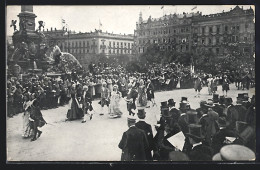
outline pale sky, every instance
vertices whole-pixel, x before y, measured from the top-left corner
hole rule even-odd
[[[40,6],[34,5],[33,10],[37,17],[36,20],[36,29],[38,26],[38,21],[43,20],[45,23],[45,31],[48,27],[49,31],[51,27],[61,29],[62,27],[61,19],[63,18],[69,26],[70,30],[78,32],[89,32],[99,28],[99,19],[103,27],[101,27],[103,32],[107,31],[111,33],[122,34],[134,34],[134,30],[136,27],[136,22],[138,21],[140,10],[142,13],[143,19],[147,20],[150,14],[152,18],[158,18],[163,16],[163,14],[169,15],[167,14],[174,13],[181,14],[184,12],[188,13],[200,11],[203,15],[217,13],[224,11],[228,11],[232,8],[233,9],[236,5],[198,5],[196,9],[192,11],[192,8],[196,5],[164,5],[164,9],[161,9],[162,5],[131,5],[117,6],[113,5],[113,6],[106,5],[100,6],[88,5],[75,5],[71,6],[67,5],[61,6],[56,5],[52,5]],[[21,10],[21,6],[11,6],[7,6],[6,13],[6,17],[7,35],[13,35],[13,27],[10,28],[11,20],[17,20],[17,29],[19,29],[19,19],[17,16]],[[250,5],[239,5],[245,9],[249,9]],[[254,6],[250,6],[253,8],[254,10]]]

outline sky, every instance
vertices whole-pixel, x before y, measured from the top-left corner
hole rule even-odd
[[[227,12],[232,8],[233,9],[236,5],[198,5],[196,9],[192,10],[195,6],[195,5],[127,5],[122,6],[108,5],[99,6],[89,5],[75,5],[71,6],[67,5],[62,6],[54,5],[45,5],[47,6],[41,5],[42,6],[33,5],[33,11],[36,16],[36,29],[38,26],[38,21],[43,20],[45,23],[45,29],[55,28],[60,29],[62,28],[62,19],[64,19],[70,30],[78,32],[88,32],[93,31],[100,28],[104,32],[114,33],[119,34],[133,34],[136,27],[136,23],[139,17],[139,13],[142,12],[143,19],[147,20],[150,14],[152,18],[157,18],[162,17],[164,13],[167,15],[173,13],[181,14],[184,12],[188,13],[200,11],[204,15],[218,13],[222,12],[223,10]],[[21,10],[21,6],[13,6],[7,6],[6,11],[6,32],[8,36],[13,35],[13,29],[10,25],[12,20],[17,20],[17,27],[19,30],[19,19],[17,16]],[[243,9],[249,9],[250,5],[238,5],[241,7],[243,6]],[[253,5],[251,8],[255,9]],[[101,23],[101,28],[99,23]]]

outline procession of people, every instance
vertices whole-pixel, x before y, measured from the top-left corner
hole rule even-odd
[[[247,93],[238,94],[236,106],[233,103],[232,98],[228,97],[229,84],[235,81],[230,73],[225,73],[221,76],[201,73],[195,74],[189,72],[192,84],[195,90],[195,97],[200,97],[202,88],[207,86],[209,95],[214,97],[212,99],[200,102],[200,108],[191,108],[187,97],[182,97],[178,108],[175,101],[171,98],[167,101],[161,102],[161,110],[160,117],[155,128],[156,132],[152,130],[152,125],[145,122],[146,114],[146,109],[156,107],[155,97],[154,92],[164,90],[172,90],[171,85],[177,87],[178,84],[187,83],[187,79],[178,78],[173,81],[166,74],[155,80],[153,76],[154,72],[150,74],[140,73],[126,73],[123,68],[119,67],[113,70],[117,72],[112,74],[112,69],[103,69],[108,72],[102,72],[101,75],[94,72],[80,75],[75,73],[56,77],[48,77],[47,75],[37,76],[33,76],[26,80],[14,78],[8,80],[7,85],[8,98],[7,103],[9,118],[23,110],[23,127],[22,136],[25,138],[32,137],[30,141],[35,141],[41,136],[42,132],[38,128],[47,124],[43,117],[41,110],[48,109],[54,109],[59,106],[68,105],[66,121],[80,120],[85,124],[87,119],[92,120],[95,110],[100,110],[99,116],[106,116],[111,119],[122,118],[123,112],[121,101],[125,102],[128,112],[128,116],[127,120],[129,129],[123,135],[121,140],[118,145],[122,152],[121,160],[124,161],[183,160],[200,160],[214,160],[217,154],[223,154],[221,148],[228,145],[237,145],[242,146],[255,153],[255,144],[253,140],[255,129],[255,96],[249,102]],[[182,149],[175,146],[169,139],[174,136],[181,133],[184,136]],[[216,94],[218,85],[222,85],[223,95]],[[98,100],[99,105],[92,107],[92,101]],[[241,159],[235,156],[234,158],[224,158],[227,160]],[[167,81],[162,81],[163,77]],[[230,152],[234,152],[231,147]],[[253,86],[250,79],[250,85]],[[139,121],[136,122],[138,116]]]

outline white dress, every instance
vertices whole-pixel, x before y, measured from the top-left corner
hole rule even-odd
[[[116,91],[112,91],[111,94],[110,104],[109,109],[109,113],[110,117],[121,117],[122,113],[123,114],[121,110],[120,111],[120,106],[121,92],[117,91],[116,93]]]
[[[28,108],[31,103],[31,101],[26,101],[28,102],[24,102],[23,107],[25,111],[22,118],[23,118],[23,126],[22,137],[26,137],[24,138],[30,137],[31,133],[31,129],[29,123],[30,111],[29,113]]]

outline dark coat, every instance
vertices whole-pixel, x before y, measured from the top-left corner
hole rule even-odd
[[[225,142],[225,137],[235,137],[237,136],[235,132],[232,130],[226,129],[228,128],[224,128],[222,129],[221,129],[213,136],[212,141],[212,147],[214,151],[214,154],[218,153],[223,146],[225,145],[224,140]]]
[[[215,105],[213,108],[213,110],[219,114],[219,117],[225,117],[226,115],[224,113],[225,106],[223,105]]]
[[[201,145],[198,145],[193,148],[192,149],[188,154],[188,155],[190,159],[190,160],[195,161],[211,161],[212,159],[213,153],[213,149],[210,147],[204,144],[199,144]]]
[[[190,123],[187,122],[187,118],[185,117],[187,117],[185,113],[183,116],[182,114],[179,118],[178,123],[180,127],[182,132],[183,132],[184,135],[189,132],[188,124]]]
[[[239,121],[247,122],[246,121],[246,114],[247,110],[245,106],[241,105],[235,105],[236,110],[238,111],[239,117],[238,116]]]
[[[154,142],[152,128],[150,124],[148,124],[144,121],[140,121],[136,123],[135,126],[140,129],[144,131],[145,131],[146,135],[149,145],[149,146],[146,150],[146,152],[145,150],[147,160],[152,160],[152,156],[151,151],[154,150],[155,145]]]
[[[181,114],[180,112],[181,111],[175,108],[173,108],[169,111],[172,119],[171,120],[170,126],[174,134],[178,133],[179,131],[180,133],[181,128],[178,123],[179,118]]]
[[[124,132],[121,140],[118,146],[121,150],[122,149],[121,161],[126,161],[147,160],[146,156],[145,151],[149,146],[148,139],[147,141],[146,135],[144,131],[134,126],[132,126],[125,132]]]
[[[147,95],[147,99],[150,100],[153,98],[154,98],[154,86],[150,83],[147,87],[147,92],[146,90]]]
[[[171,133],[170,133],[165,136],[164,133],[164,128],[165,127],[161,126],[157,129],[157,133],[154,138],[155,146],[155,151],[158,152],[159,155],[154,155],[154,159],[157,160],[168,160],[169,158],[169,154],[170,152],[175,150],[175,148],[167,139],[174,135]]]

